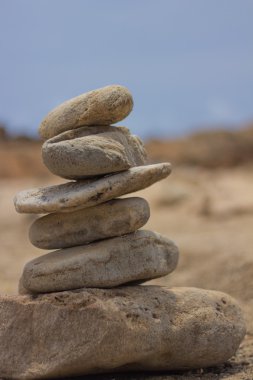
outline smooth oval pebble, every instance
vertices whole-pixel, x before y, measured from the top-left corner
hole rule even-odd
[[[90,127],[81,127],[75,130],[65,132],[50,139],[45,142],[42,147],[42,155],[44,163],[53,174],[69,179],[80,179],[88,177],[109,174],[126,170],[134,166],[139,166],[145,164],[146,158],[146,154],[143,143],[138,137],[131,135],[130,131],[124,127],[100,126],[95,126],[91,129]]]
[[[173,242],[159,234],[151,231],[139,230],[135,232],[119,237],[104,240],[86,245],[54,251],[39,257],[27,263],[24,268],[21,282],[24,288],[33,293],[44,293],[82,288],[83,287],[108,288],[135,281],[144,281],[160,277],[166,275],[174,270],[178,261],[178,250]]]
[[[131,111],[133,107],[133,100],[131,94],[127,88],[119,85],[110,85],[105,87],[88,92],[66,101],[55,108],[45,117],[40,126],[39,129],[40,136],[44,139],[48,139],[61,133],[62,132],[82,126],[104,125],[108,125],[116,123],[124,119]]]
[[[241,310],[235,301],[229,296],[221,292],[192,288],[169,288],[154,286],[129,286],[112,289],[89,289],[33,296],[0,296],[0,339],[1,343],[0,358],[0,372],[3,378],[12,379],[37,379],[68,378],[100,372],[99,379],[103,378],[102,372],[144,371],[144,374],[125,374],[123,379],[156,379],[155,374],[145,374],[145,371],[185,370],[182,375],[182,380],[188,378],[187,370],[220,365],[225,362],[234,355],[246,332],[245,324]],[[175,378],[173,374],[167,373],[156,378]],[[110,375],[111,379],[120,377],[120,375]],[[195,380],[202,378],[199,372]]]
[[[76,182],[69,182],[64,184],[40,188],[31,189],[22,191],[17,194],[14,199],[14,204],[17,212],[24,213],[37,213],[70,212],[100,204],[117,197],[143,189],[162,179],[167,177],[171,172],[171,165],[168,163],[157,164],[135,167],[123,172],[108,176],[95,180],[88,179]]]
[[[92,207],[70,213],[52,213],[38,219],[30,226],[29,237],[32,244],[39,248],[46,249],[54,249],[72,247],[89,243],[94,241],[127,234],[135,231],[142,227],[148,221],[150,214],[149,206],[146,200],[141,198],[135,197],[131,198],[117,199]]]

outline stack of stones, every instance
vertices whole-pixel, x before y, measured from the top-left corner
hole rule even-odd
[[[93,91],[70,100],[53,110],[43,121],[40,128],[40,134],[45,141],[42,148],[42,155],[44,163],[51,172],[66,179],[75,180],[64,184],[41,189],[24,191],[18,194],[15,200],[15,205],[18,212],[45,213],[49,214],[36,220],[30,228],[30,240],[37,248],[58,250],[39,257],[26,264],[20,283],[20,292],[45,293],[83,288],[109,288],[128,283],[145,281],[169,274],[175,269],[178,259],[178,250],[172,241],[152,231],[138,230],[148,221],[150,213],[149,206],[146,200],[136,197],[116,198],[125,194],[142,189],[169,175],[171,168],[169,163],[142,166],[146,163],[146,153],[142,142],[125,127],[116,127],[109,125],[123,119],[129,114],[133,106],[132,96],[127,89],[121,86],[109,86],[102,89]]]
[[[52,173],[72,181],[59,185],[22,191],[14,198],[17,212],[26,213],[48,214],[37,219],[30,228],[30,240],[37,248],[57,250],[39,257],[26,264],[20,282],[20,296],[0,297],[0,377],[27,379],[63,377],[101,372],[143,370],[168,370],[205,367],[219,364],[230,358],[236,351],[245,333],[245,326],[240,309],[232,298],[223,293],[192,288],[168,288],[150,285],[142,286],[142,282],[169,274],[175,269],[178,259],[178,249],[172,241],[152,231],[139,230],[148,221],[150,213],[147,201],[139,197],[117,198],[123,195],[143,189],[168,176],[171,170],[170,164],[145,165],[146,155],[142,142],[125,128],[110,126],[126,117],[134,107],[132,97],[128,90],[121,86],[110,86],[82,95],[63,103],[47,115],[40,127],[40,134],[45,141],[42,148],[43,161]]]

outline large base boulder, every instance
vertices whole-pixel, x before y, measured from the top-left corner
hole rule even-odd
[[[153,286],[130,286],[113,289],[85,289],[35,296],[8,296],[0,298],[0,378],[25,379],[52,378],[105,372],[139,370],[168,370],[198,368],[217,365],[229,359],[236,351],[245,333],[245,326],[240,309],[232,298],[222,293],[192,288],[178,288],[170,289]]]

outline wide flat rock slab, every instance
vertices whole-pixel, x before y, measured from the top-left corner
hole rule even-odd
[[[135,231],[145,225],[149,218],[150,214],[150,209],[146,200],[138,197],[130,197],[132,198],[115,199],[89,208],[67,213],[52,213],[37,219],[31,226],[29,232],[29,237],[32,244],[39,248],[46,249],[57,249],[77,246],[112,237],[124,235]]]
[[[154,371],[199,368],[218,365],[228,360],[236,351],[245,334],[245,326],[241,311],[235,301],[229,296],[223,293],[192,288],[174,288],[170,289],[153,286],[131,286],[107,290],[97,289],[83,289],[78,291],[55,293],[37,296],[12,296],[0,297],[0,374],[2,378],[34,379],[63,377],[117,371]]]
[[[88,92],[66,101],[55,108],[45,117],[40,126],[39,131],[40,134],[43,139],[47,139],[57,135],[62,132],[82,126],[105,125],[113,124],[122,120],[130,113],[133,107],[133,100],[131,94],[127,88],[119,85],[112,85]]]
[[[39,257],[29,262],[25,265],[20,283],[27,291],[34,293],[43,293],[75,289],[84,287],[107,288],[114,287],[122,284],[136,281],[141,282],[163,276],[172,272],[176,267],[178,260],[178,249],[172,241],[161,235],[152,231],[138,230],[137,232],[114,238],[104,240],[86,245],[54,251]]]
[[[117,197],[143,189],[162,179],[167,177],[171,172],[171,165],[168,163],[157,164],[135,167],[123,172],[108,176],[95,180],[88,179],[75,182],[69,182],[59,185],[38,188],[21,191],[15,196],[14,201],[16,211],[22,213],[37,213],[70,212],[100,204]]]
[[[123,171],[135,166],[139,166],[145,164],[146,160],[146,154],[143,142],[136,136],[132,135],[126,127],[101,126],[93,127],[82,127],[75,130],[67,131],[48,140],[43,144],[42,151],[43,162],[53,174],[69,179],[79,179],[113,173]]]

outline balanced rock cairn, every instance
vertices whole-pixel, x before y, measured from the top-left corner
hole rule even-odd
[[[131,112],[133,105],[132,95],[122,86],[113,85],[81,95],[62,104],[49,113],[40,125],[40,134],[45,141],[42,148],[43,162],[52,173],[72,181],[59,185],[22,191],[15,198],[15,209],[21,213],[48,214],[37,219],[30,228],[30,240],[37,248],[57,250],[39,257],[26,264],[20,282],[20,296],[2,297],[0,317],[0,377],[29,379],[81,375],[99,372],[138,370],[164,370],[207,367],[224,362],[234,354],[245,334],[245,325],[239,308],[229,296],[219,292],[190,288],[179,288],[169,289],[157,286],[140,286],[142,282],[169,274],[175,269],[178,259],[178,249],[172,241],[154,232],[140,229],[149,219],[150,212],[148,202],[140,197],[118,198],[123,195],[143,189],[168,176],[172,170],[169,163],[146,165],[145,149],[140,139],[132,135],[127,128],[110,126],[123,119]]]

